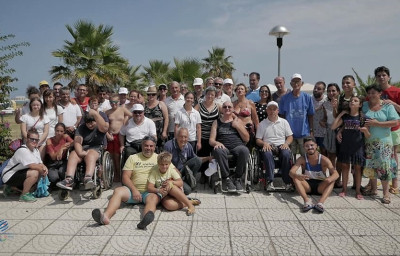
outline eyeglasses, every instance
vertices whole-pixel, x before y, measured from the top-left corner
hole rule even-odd
[[[222,83],[214,83],[214,85],[222,85]]]
[[[231,109],[233,107],[231,106],[226,106],[226,105],[222,107],[225,109]]]
[[[138,115],[142,114],[144,111],[133,111],[133,114]]]
[[[39,142],[39,139],[32,138],[28,138],[30,142],[34,142],[37,143]]]
[[[151,93],[148,93],[147,96],[156,96],[155,92],[154,94],[152,93]]]
[[[268,91],[267,90],[264,90],[260,91],[260,93],[268,93]]]
[[[120,101],[110,101],[111,104],[116,104]]]

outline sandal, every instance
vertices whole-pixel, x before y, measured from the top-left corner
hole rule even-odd
[[[311,201],[307,201],[309,202],[305,202],[302,209],[303,212],[307,212],[312,209],[314,208],[314,206]]]
[[[186,213],[187,216],[191,216],[194,215],[195,211],[194,207],[193,210],[192,210],[188,208],[187,212]]]
[[[316,210],[320,213],[323,213],[324,211],[324,207],[322,203],[319,203],[315,205],[314,208]]]
[[[376,190],[374,193],[372,190],[365,190],[361,193],[365,196],[376,196],[377,194]]]
[[[346,197],[346,193],[344,192],[340,192],[339,195],[339,197]]]
[[[391,201],[390,197],[383,197],[382,199],[382,203],[385,204],[390,204],[391,202]]]
[[[364,198],[362,194],[356,194],[356,196],[355,196],[357,200],[364,200]]]
[[[195,198],[188,197],[188,200],[191,201],[192,205],[195,206],[202,204],[201,203],[201,201],[199,199]]]
[[[390,185],[389,192],[392,194],[397,194],[395,195],[399,194],[399,188],[395,188],[391,186]]]

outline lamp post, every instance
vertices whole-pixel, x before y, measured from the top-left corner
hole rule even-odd
[[[278,37],[277,38],[278,54],[278,76],[280,76],[280,50],[283,44],[283,36],[288,34],[290,33],[287,29],[287,28],[283,26],[277,25],[270,30],[269,35]]]

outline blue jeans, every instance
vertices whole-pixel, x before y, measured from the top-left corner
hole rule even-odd
[[[291,167],[291,151],[288,149],[281,149],[278,147],[279,151],[279,155],[280,171],[282,175],[282,178],[285,184],[287,184],[291,183],[291,179],[289,175],[289,174]],[[273,181],[274,179],[274,174],[275,164],[274,157],[272,151],[267,151],[263,152],[261,151],[260,153],[266,168],[267,180],[269,181]]]

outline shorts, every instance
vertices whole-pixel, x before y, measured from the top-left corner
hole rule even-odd
[[[322,181],[323,180],[310,179],[308,180],[306,180],[309,185],[311,190],[310,191],[308,194],[316,195],[320,195],[319,191],[318,193],[318,188],[320,184]]]
[[[126,186],[124,186],[125,188],[129,190],[130,194],[130,198],[124,203],[131,204],[138,204],[142,203],[144,204],[146,203],[146,199],[149,194],[149,192],[145,191],[146,192],[141,192],[142,200],[142,202],[139,202],[133,199],[132,191]],[[162,195],[158,193],[157,194],[160,198],[160,202],[162,198]]]
[[[400,145],[400,128],[396,130],[391,132],[392,140],[394,146]]]
[[[19,170],[11,176],[5,184],[9,186],[16,187],[21,190],[23,190],[23,185],[25,180],[26,180],[28,168],[20,170]]]
[[[325,148],[324,145],[324,137],[315,137],[316,142],[318,146],[320,149],[324,149]]]
[[[120,149],[119,134],[113,134],[113,141],[108,141],[107,147],[107,151],[111,153],[112,154],[118,154],[120,153]]]

